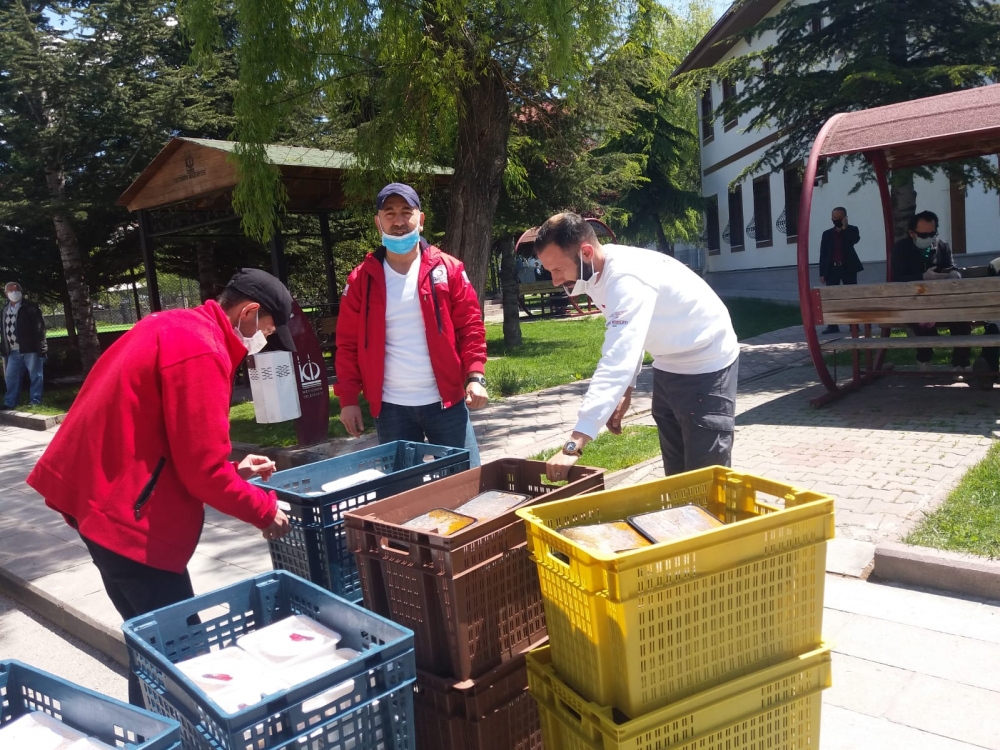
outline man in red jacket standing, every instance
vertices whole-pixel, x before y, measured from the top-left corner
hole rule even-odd
[[[336,392],[341,404],[340,418],[349,433],[357,437],[364,429],[358,398],[362,390],[368,400],[380,443],[402,440],[468,448],[472,467],[480,464],[478,448],[468,412],[488,403],[484,373],[486,354],[485,329],[478,300],[460,261],[428,243],[419,236],[425,222],[417,192],[408,185],[393,182],[382,189],[377,198],[375,223],[382,235],[382,247],[367,257],[348,277],[341,303],[337,325]]]
[[[279,538],[289,531],[288,520],[278,507],[276,495],[246,482],[254,476],[269,478],[275,464],[263,456],[249,456],[238,464],[230,462],[229,413],[234,372],[247,354],[260,351],[275,331],[285,349],[295,350],[286,323],[292,312],[292,297],[278,279],[256,268],[238,271],[219,299],[196,308],[166,311],[147,316],[109,348],[96,363],[57,434],[26,481],[82,536],[113,604],[124,620],[194,596],[187,566],[201,535],[206,504],[259,528],[267,539]],[[135,705],[144,705],[137,678],[129,676],[129,700]]]

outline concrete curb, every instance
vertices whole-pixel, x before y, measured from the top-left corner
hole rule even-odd
[[[65,418],[66,414],[50,415],[43,415],[14,411],[0,411],[0,424],[4,424],[20,428],[41,431],[45,431],[53,428],[62,422]]]
[[[878,579],[986,599],[1000,600],[1000,560],[993,560],[973,555],[913,546],[895,542],[883,542],[876,546],[872,576]]]
[[[89,615],[57,599],[40,588],[0,567],[0,591],[81,641],[109,657],[128,670],[129,660],[122,632],[108,627]]]

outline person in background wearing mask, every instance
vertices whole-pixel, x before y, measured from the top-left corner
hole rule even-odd
[[[461,262],[420,238],[425,219],[416,190],[406,184],[390,183],[377,194],[375,223],[382,236],[382,245],[350,273],[342,296],[337,325],[336,382],[335,391],[341,405],[340,419],[350,434],[358,438],[364,429],[358,394],[365,392],[380,443],[403,440],[469,449],[471,466],[480,465],[478,447],[468,411],[483,407],[488,401],[484,371],[487,355],[485,329],[478,299]]]
[[[856,245],[860,240],[860,233],[857,227],[849,224],[847,213],[845,207],[837,207],[832,210],[833,227],[822,234],[819,265],[820,281],[828,286],[857,284],[857,274],[864,269],[856,250]],[[840,330],[838,325],[829,325],[822,333],[838,333]]]
[[[28,375],[30,405],[40,405],[43,393],[43,370],[48,348],[44,318],[39,306],[33,302],[23,299],[23,290],[17,282],[9,282],[5,287],[6,300],[0,311],[0,355],[3,359],[6,391],[1,409],[8,410],[16,408],[24,375]]]
[[[961,278],[954,265],[952,250],[948,243],[938,237],[938,216],[930,211],[923,211],[915,215],[909,222],[908,236],[896,242],[891,253],[892,281],[899,282]],[[952,335],[971,335],[972,325],[968,322],[930,322],[910,325],[910,328],[916,336],[937,336],[939,327],[947,327]],[[965,347],[953,349],[951,365],[959,370],[965,370],[970,366],[971,350]],[[929,370],[934,350],[927,348],[916,349],[916,358],[919,370]]]
[[[564,448],[546,463],[549,480],[565,480],[585,444],[595,438],[604,423],[613,434],[621,434],[621,420],[628,410],[645,351],[652,355],[654,372],[652,414],[657,425],[666,476],[715,465],[730,466],[734,436],[739,347],[727,308],[707,283],[676,259],[654,251],[619,245],[601,245],[590,223],[572,212],[552,216],[539,230],[534,244],[539,261],[551,272],[554,285],[563,285],[572,296],[587,294],[604,314],[606,331],[602,354],[578,414],[578,421]]]
[[[187,567],[201,535],[206,504],[259,528],[266,539],[278,539],[289,531],[289,521],[279,507],[274,493],[245,481],[257,476],[267,480],[276,467],[268,457],[250,455],[238,463],[230,462],[229,414],[234,373],[248,353],[260,352],[273,332],[284,348],[295,351],[286,323],[292,314],[292,296],[278,279],[257,269],[243,269],[234,276],[218,300],[193,308],[154,313],[141,320],[98,359],[56,435],[26,481],[79,533],[100,573],[109,598],[124,620],[194,596]],[[144,705],[138,681],[129,674],[129,702]]]

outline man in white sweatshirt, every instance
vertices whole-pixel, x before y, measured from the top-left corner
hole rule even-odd
[[[552,275],[553,285],[563,285],[572,296],[587,294],[605,316],[606,331],[602,355],[580,409],[577,424],[560,452],[547,462],[549,480],[565,479],[585,444],[596,437],[603,423],[615,434],[621,433],[621,419],[628,409],[645,350],[653,356],[654,382],[652,413],[658,429],[666,476],[714,465],[731,466],[735,416],[739,347],[727,308],[707,283],[674,258],[649,250],[614,244],[600,245],[590,224],[574,213],[561,213],[550,218],[539,230],[535,242],[536,256]]]

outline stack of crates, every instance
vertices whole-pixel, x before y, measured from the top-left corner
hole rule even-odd
[[[647,483],[517,510],[528,526],[528,544],[539,574],[550,644],[528,655],[529,691],[538,704],[546,750],[720,750],[774,750],[818,747],[821,691],[831,684],[830,655],[821,638],[827,541],[835,536],[832,498],[717,466]],[[567,527],[628,521],[634,515],[695,504],[723,523],[712,530],[615,554],[598,554],[558,532]]]
[[[181,729],[176,721],[151,713],[84,688],[51,674],[14,660],[0,661],[0,729],[30,713],[39,712],[44,713],[71,728],[112,748],[127,747],[131,750],[181,750]]]
[[[541,735],[537,711],[527,692],[526,651],[545,643],[546,629],[537,571],[528,554],[525,527],[512,510],[446,536],[407,529],[405,522],[436,509],[453,510],[483,492],[494,490],[524,494],[534,498],[559,499],[603,489],[603,470],[574,466],[567,483],[556,485],[545,482],[545,463],[520,459],[502,459],[344,514],[349,545],[355,554],[366,607],[415,631],[417,681],[415,701],[418,750],[540,750]]]
[[[132,671],[139,677],[146,705],[153,711],[178,721],[185,750],[414,750],[413,687],[415,676],[413,633],[290,573],[276,570],[129,620],[123,626]],[[361,655],[307,681],[263,698],[260,702],[232,714],[219,709],[175,664],[234,644],[238,637],[295,615],[306,616],[341,635],[341,645]],[[345,692],[345,683],[354,685]]]
[[[397,441],[329,459],[274,473],[267,482],[257,479],[253,483],[276,492],[280,507],[289,518],[291,530],[285,537],[268,542],[274,569],[291,572],[355,603],[361,600],[361,590],[353,556],[347,548],[343,517],[344,512],[468,469],[469,454],[468,450],[406,441]],[[380,470],[385,476],[342,489],[324,492],[324,485],[370,469]]]

